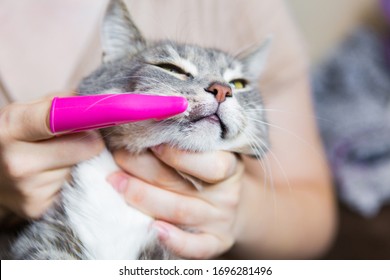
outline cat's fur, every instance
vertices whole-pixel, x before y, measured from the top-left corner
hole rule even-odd
[[[372,217],[378,214],[382,206],[390,203],[390,108],[390,63],[388,39],[384,39],[382,34],[368,26],[360,26],[345,39],[332,53],[328,58],[314,70],[312,80],[316,113],[320,118],[318,122],[322,139],[333,174],[339,197],[348,207],[366,217]]]
[[[120,1],[111,1],[104,20],[103,29],[103,45],[104,53],[103,64],[93,73],[81,82],[78,91],[82,94],[133,92],[156,93],[163,95],[175,95],[187,97],[189,104],[188,110],[183,114],[158,122],[154,120],[122,125],[118,127],[104,129],[102,133],[109,149],[125,148],[134,153],[140,153],[151,147],[164,143],[186,150],[198,152],[225,150],[260,157],[268,150],[268,133],[264,115],[263,104],[257,85],[266,60],[268,44],[235,57],[220,51],[191,45],[179,44],[169,41],[149,42],[144,39],[129,17],[125,5]],[[175,257],[159,245],[154,232],[149,229],[152,218],[127,205],[124,200],[106,181],[107,176],[118,169],[110,154],[107,150],[96,158],[79,164],[72,173],[72,181],[64,186],[59,202],[40,220],[32,223],[20,235],[12,245],[8,258],[19,259],[163,259]],[[214,93],[207,90],[214,83],[230,86],[229,82],[236,79],[243,79],[248,83],[244,89],[232,89],[233,95],[222,102],[217,102]],[[168,63],[181,68],[180,72],[167,70]],[[217,122],[208,120],[207,116],[215,114],[219,117]]]

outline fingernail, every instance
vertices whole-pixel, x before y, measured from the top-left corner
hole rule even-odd
[[[159,155],[161,155],[163,148],[163,144],[159,144],[161,145],[155,146],[150,149],[154,150],[152,151]]]
[[[113,187],[118,193],[124,193],[125,190],[127,186],[128,180],[128,176],[127,176],[121,172],[117,172],[110,175],[107,179],[107,180]]]
[[[157,232],[157,233],[159,240],[163,241],[168,239],[169,237],[169,231],[166,226],[160,223],[156,222],[157,223],[154,223],[153,227]]]

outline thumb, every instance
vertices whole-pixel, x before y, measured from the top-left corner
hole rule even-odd
[[[7,136],[17,140],[29,142],[47,139],[53,137],[53,133],[50,131],[49,124],[49,118],[52,99],[50,98],[45,98],[38,101],[27,103],[14,103],[7,106],[0,112],[0,123],[1,129],[6,131]]]

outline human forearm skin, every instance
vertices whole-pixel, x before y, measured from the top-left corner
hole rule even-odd
[[[283,186],[266,187],[256,178],[248,176],[244,177],[242,199],[246,201],[240,212],[240,223],[238,227],[236,244],[229,253],[229,257],[244,259],[308,259],[320,257],[330,245],[336,228],[336,219],[333,195],[328,181],[319,182],[301,181],[290,181],[291,187]]]
[[[336,230],[337,220],[334,192],[329,169],[317,130],[310,95],[310,90],[306,73],[301,71],[296,78],[270,94],[267,102],[270,127],[270,150],[261,163],[253,159],[244,159],[246,171],[243,181],[240,209],[238,220],[236,244],[230,253],[233,258],[302,259],[320,257],[331,244]]]

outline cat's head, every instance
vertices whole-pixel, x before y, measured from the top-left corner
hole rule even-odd
[[[225,150],[261,157],[268,148],[268,133],[261,96],[258,89],[258,80],[264,66],[268,50],[268,42],[257,48],[235,57],[219,50],[167,41],[150,42],[144,38],[131,20],[124,4],[120,1],[111,1],[103,23],[103,45],[104,55],[102,65],[81,83],[79,90],[80,94],[133,92],[187,97],[189,105],[186,113],[161,121],[153,120],[127,124],[103,130],[103,134],[112,149],[125,147],[132,152],[138,152],[164,142],[182,149],[193,151]]]

